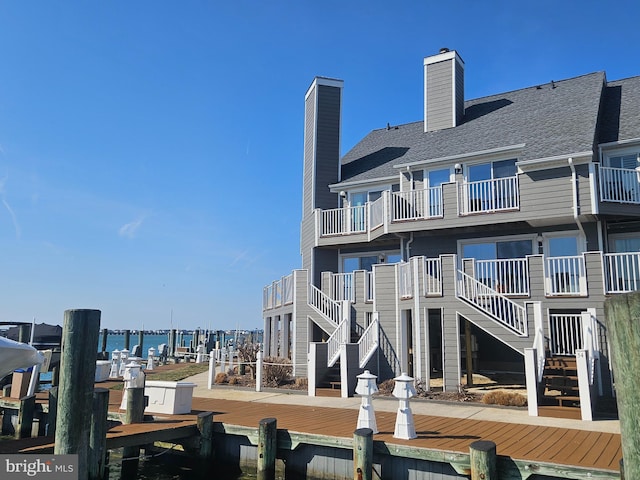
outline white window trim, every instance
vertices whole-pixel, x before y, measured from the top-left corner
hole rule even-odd
[[[463,178],[466,183],[468,180],[468,175],[469,167],[486,164],[491,164],[491,179],[495,179],[494,172],[493,163],[509,160],[514,160],[516,167],[516,173],[514,176],[518,176],[518,170],[517,166],[519,157],[507,156],[503,158],[487,159],[483,159],[474,161],[470,161],[463,164]]]
[[[580,255],[586,251],[586,239],[579,230],[574,230],[570,231],[550,232],[542,232],[541,234],[543,238],[543,252],[547,253],[549,250],[549,244],[548,240],[554,238],[573,237],[578,239],[577,246],[578,251],[577,254]]]
[[[443,184],[447,183],[451,183],[455,182],[455,174],[453,165],[448,167],[434,168],[425,168],[422,170],[423,176],[423,187],[425,190],[431,187],[429,183],[429,172],[443,170],[449,170],[449,178],[448,182],[443,182]]]
[[[629,239],[640,238],[640,232],[624,232],[622,233],[613,233],[608,235],[608,244],[610,253],[631,253],[629,252],[618,252],[614,250],[614,240],[618,239],[622,240]]]
[[[634,145],[627,146],[623,148],[614,148],[610,149],[602,150],[602,154],[601,161],[603,166],[610,167],[610,159],[613,157],[617,157],[622,156],[631,155],[635,154],[638,161],[640,167],[640,144],[632,144]]]

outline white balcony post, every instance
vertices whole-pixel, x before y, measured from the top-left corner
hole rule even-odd
[[[591,386],[589,379],[589,362],[590,358],[588,350],[584,349],[578,349],[576,352],[576,362],[578,377],[578,383],[580,399],[581,417],[583,421],[593,421]]]
[[[538,377],[539,377],[537,369],[537,353],[536,348],[524,348],[525,370],[525,374],[527,393],[527,403],[529,416],[538,416]]]

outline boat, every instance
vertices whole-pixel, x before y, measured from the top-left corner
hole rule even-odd
[[[0,380],[17,369],[24,369],[42,364],[44,360],[44,356],[35,348],[27,344],[14,341],[0,336]]]

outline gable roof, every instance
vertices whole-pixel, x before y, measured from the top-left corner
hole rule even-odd
[[[518,145],[522,147],[517,157],[523,161],[571,154],[593,150],[597,131],[597,124],[601,98],[606,81],[604,71],[473,100],[465,102],[464,122],[456,127],[424,133],[422,121],[372,131],[350,150],[342,159],[342,183],[364,181],[397,175],[398,170],[394,165],[434,161],[445,158]]]

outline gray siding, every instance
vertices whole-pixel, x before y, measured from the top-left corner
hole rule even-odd
[[[314,147],[315,143],[316,95],[315,90],[309,95],[305,101],[304,139],[303,174],[303,218],[310,216],[313,209],[313,175],[315,152]]]
[[[315,192],[314,207],[323,209],[336,208],[338,204],[338,195],[329,191],[328,185],[338,182],[340,155],[340,120],[341,88],[321,85],[318,88],[316,135]]]
[[[453,84],[452,76],[454,59],[450,59],[427,66],[426,91],[427,98],[426,103],[426,130],[431,131],[454,127]]]

